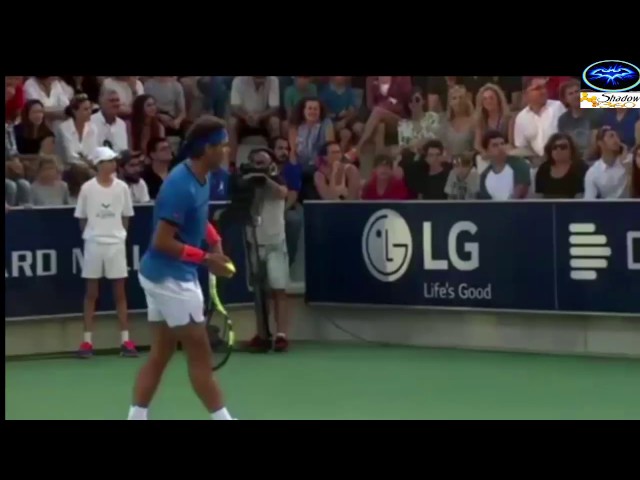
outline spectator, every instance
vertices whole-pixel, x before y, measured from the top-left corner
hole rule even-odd
[[[571,79],[560,87],[560,97],[568,109],[558,118],[558,131],[571,136],[576,146],[578,156],[582,161],[586,160],[590,150],[593,136],[592,132],[596,130],[596,117],[599,112],[595,109],[584,109],[580,108],[580,81]]]
[[[5,200],[10,206],[27,205],[31,203],[31,187],[29,183],[25,178],[24,166],[17,157],[14,157],[5,162]]]
[[[36,178],[31,187],[32,202],[34,206],[57,206],[70,204],[70,197],[68,185],[60,179],[60,171],[55,159],[47,157],[39,160]]]
[[[14,126],[15,139],[18,152],[22,155],[30,155],[39,154],[42,140],[52,134],[51,130],[47,126],[44,120],[44,105],[38,100],[28,100],[21,113],[21,122]]]
[[[482,146],[490,162],[489,167],[484,170],[480,176],[480,185],[478,198],[498,200],[522,199],[527,197],[531,180],[530,169],[526,161],[520,158],[507,155],[506,146],[507,139],[501,132],[489,130],[484,136]]]
[[[600,158],[590,167],[585,176],[584,185],[584,198],[588,200],[601,199],[613,199],[624,198],[628,192],[628,180],[627,171],[622,161],[624,149],[618,133],[614,129],[609,126],[604,126],[597,131],[596,138],[598,151]]]
[[[107,146],[117,152],[121,152],[128,149],[129,142],[128,138],[127,125],[118,115],[120,108],[120,101],[119,94],[114,90],[106,90],[102,89],[99,99],[100,110],[92,115],[91,122],[96,130],[97,142],[97,146]]]
[[[63,89],[70,100],[75,96],[81,94],[87,95],[93,106],[98,104],[100,92],[100,84],[97,76],[62,76],[61,79]]]
[[[393,159],[388,154],[378,154],[374,160],[374,165],[375,169],[370,179],[363,187],[362,196],[362,200],[403,200],[408,199],[409,194],[403,180],[393,175]]]
[[[134,99],[139,96],[144,94],[144,86],[137,76],[120,76],[116,77],[109,77],[104,80],[102,84],[102,90],[113,90],[117,92],[120,100],[119,111],[118,115],[124,118],[127,118],[131,115]]]
[[[73,205],[77,204],[77,200],[82,186],[84,184],[92,178],[93,174],[92,170],[86,164],[71,164],[66,173],[66,179],[69,191],[69,204]]]
[[[97,132],[91,121],[92,108],[91,103],[85,94],[81,94],[74,97],[67,109],[67,113],[70,118],[60,124],[58,140],[62,147],[64,154],[63,160],[66,164],[71,163],[85,163],[90,162],[89,158],[98,146],[97,139]]]
[[[443,200],[448,198],[445,192],[445,188],[451,168],[444,156],[444,147],[442,142],[437,139],[432,139],[427,142],[419,153],[412,157],[406,157],[401,161],[400,165],[403,169],[405,182],[411,198],[417,198],[427,200]]]
[[[127,302],[125,284],[128,274],[126,247],[126,237],[130,219],[134,214],[129,186],[115,177],[117,154],[107,147],[98,147],[92,157],[97,173],[96,177],[82,185],[74,216],[79,219],[84,242],[82,276],[86,281],[87,288],[84,303],[84,337],[77,354],[80,358],[87,358],[93,356],[93,342],[92,335],[96,302],[99,295],[99,282],[101,278],[106,278],[112,282],[114,299],[121,330],[121,354],[125,356],[137,356],[135,345],[130,340],[129,335]]]
[[[474,145],[475,125],[474,112],[473,105],[464,86],[456,85],[449,90],[448,107],[438,137],[443,142],[447,155],[458,156],[466,152],[473,150]]]
[[[224,168],[220,168],[220,169],[210,172],[209,176],[210,192],[210,201],[225,201],[229,200],[229,187],[230,173]]]
[[[260,135],[270,139],[280,135],[280,120],[278,116],[280,105],[280,95],[278,78],[274,76],[238,76],[233,79],[230,98],[231,112],[229,131],[230,154],[231,162],[235,162],[235,158],[237,154],[237,145],[242,138],[251,135]]]
[[[454,200],[468,200],[477,198],[479,190],[479,174],[473,163],[475,155],[475,152],[467,152],[453,160],[453,169],[449,174],[444,191],[448,198]]]
[[[329,82],[323,89],[319,98],[325,106],[329,117],[334,123],[334,130],[337,134],[343,152],[348,151],[352,146],[354,139],[361,136],[364,128],[364,124],[358,120],[357,104],[355,94],[352,88],[348,83],[348,77],[342,76],[331,76]]]
[[[355,200],[360,198],[360,177],[357,168],[351,164],[347,164],[342,161],[343,157],[343,153],[338,143],[334,141],[329,141],[320,149],[317,170],[314,174],[314,185],[320,199],[325,200]]]
[[[560,101],[549,99],[546,86],[546,78],[539,77],[526,77],[524,85],[527,105],[516,117],[514,127],[514,139],[515,147],[527,150],[539,157],[544,156],[544,147],[551,136],[558,131],[558,118],[567,110]]]
[[[48,132],[41,138],[39,148],[38,155],[47,155],[49,156],[56,155],[57,149],[56,141],[55,140],[55,136],[53,132]],[[62,167],[62,162],[59,162],[59,166]]]
[[[141,176],[144,166],[144,155],[140,152],[131,152],[127,150],[119,153],[118,168],[118,177],[128,185],[133,204],[147,203],[151,201],[147,185],[145,181]]]
[[[150,197],[153,201],[157,196],[160,188],[172,167],[173,156],[170,144],[165,137],[156,137],[149,140],[147,149],[148,161],[142,175],[142,177],[147,185]]]
[[[272,143],[271,147],[275,155],[278,165],[280,175],[284,180],[288,190],[285,206],[285,233],[290,267],[296,258],[299,239],[303,224],[302,209],[300,201],[300,194],[302,187],[302,168],[300,164],[292,160],[290,156],[290,146],[288,140],[283,137],[278,137]]]
[[[302,100],[307,97],[317,97],[318,93],[316,85],[312,81],[312,77],[308,76],[296,76],[294,79],[294,84],[287,87],[284,93],[284,103],[287,119],[290,120],[296,106]]]
[[[555,133],[550,137],[545,148],[545,160],[538,169],[535,178],[535,193],[546,198],[578,198],[584,193],[584,180],[587,169],[586,165],[582,160],[572,137],[565,133]]]
[[[476,110],[475,115],[476,119],[474,147],[479,152],[484,153],[481,146],[484,135],[488,130],[496,130],[501,132],[508,140],[508,145],[513,145],[513,127],[514,119],[511,115],[510,109],[505,94],[501,88],[495,84],[489,83],[480,88],[476,96]]]
[[[62,87],[61,82],[57,80],[57,77],[51,76],[41,76],[39,77],[31,77],[25,82],[24,86],[25,98],[29,100],[39,100],[44,106],[46,121],[55,123],[64,120],[66,115],[65,110],[70,102]]]
[[[328,142],[333,142],[335,139],[335,135],[332,122],[327,116],[326,109],[319,99],[314,97],[309,97],[298,103],[296,110],[292,117],[292,124],[289,131],[289,143],[291,147],[291,158],[305,169],[312,167],[322,147]]]
[[[356,147],[359,157],[363,145],[375,134],[375,141],[376,151],[380,152],[385,146],[385,135],[387,131],[396,131],[399,120],[409,116],[409,103],[412,92],[411,77],[401,76],[373,76],[367,77],[366,98],[367,106],[371,113],[364,127],[362,135]]]
[[[630,184],[630,198],[640,198],[640,144],[637,144],[634,148],[632,152],[631,162],[630,167],[631,172],[629,176]]]
[[[154,97],[148,94],[144,94],[139,96],[134,100],[131,118],[130,132],[130,142],[131,148],[135,151],[141,151],[148,155],[147,149],[150,138],[156,138],[165,137],[165,129],[159,118],[157,106]]]
[[[144,85],[145,93],[151,95],[155,99],[159,114],[159,118],[165,129],[167,136],[176,136],[183,137],[188,126],[186,106],[184,89],[175,77],[165,76],[156,76],[148,80]]]
[[[225,82],[226,77],[216,76],[211,76],[209,77],[200,77],[197,83],[197,87],[200,93],[203,97],[203,104],[204,111],[220,118],[226,118],[227,104],[229,98],[229,90]]]
[[[562,90],[562,85],[572,80],[574,80],[573,77],[567,76],[552,76],[550,77],[542,77],[546,79],[546,88],[548,95],[548,99],[563,101]]]
[[[425,103],[422,91],[419,87],[415,87],[409,105],[409,109],[411,114],[409,119],[401,119],[398,123],[398,137],[400,147],[409,148],[415,153],[419,152],[427,141],[437,138],[440,128],[440,119],[439,115],[433,112],[425,111]]]
[[[9,123],[14,123],[18,118],[25,104],[25,95],[23,85],[23,77],[19,76],[5,76],[5,121]]]
[[[600,118],[599,123],[600,126],[609,126],[617,133],[620,140],[629,150],[633,148],[636,142],[635,139],[635,134],[636,124],[640,119],[640,110],[636,109],[618,108],[614,109],[609,109],[605,110]]]

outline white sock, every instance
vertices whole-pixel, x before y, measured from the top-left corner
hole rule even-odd
[[[277,333],[276,335],[277,339],[278,337],[281,338],[286,338],[286,334],[284,333]]]
[[[211,414],[211,419],[214,420],[233,420],[226,408],[225,409],[224,407],[219,410]]]
[[[129,412],[128,416],[128,420],[148,420],[147,415],[148,409],[146,408],[139,407],[135,406],[131,406]]]
[[[92,341],[92,332],[84,332],[84,342],[90,343],[91,345]]]
[[[121,339],[122,343],[128,342],[129,340],[129,332],[128,330],[125,330],[121,331]]]

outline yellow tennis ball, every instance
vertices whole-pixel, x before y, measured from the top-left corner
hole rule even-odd
[[[227,262],[224,266],[234,274],[236,273],[236,269],[232,262]]]

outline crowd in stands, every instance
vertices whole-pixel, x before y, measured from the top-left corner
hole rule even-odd
[[[190,124],[205,112],[226,119],[229,127],[230,159],[228,170],[211,175],[211,200],[227,200],[229,171],[244,160],[242,147],[244,143],[268,144],[276,153],[291,193],[286,214],[294,225],[301,216],[301,203],[308,199],[335,200],[472,199],[571,198],[602,199],[640,197],[640,111],[636,109],[580,109],[580,81],[570,77],[424,77],[390,76],[354,77],[248,77],[31,77],[5,76],[5,207],[74,205],[82,184],[96,174],[90,157],[98,146],[108,146],[121,154],[118,175],[129,185],[135,203],[153,201],[164,179],[176,162],[176,152]]]

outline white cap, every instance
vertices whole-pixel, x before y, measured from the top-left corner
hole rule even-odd
[[[115,160],[118,156],[118,154],[110,148],[106,147],[98,147],[94,152],[91,159],[96,167],[100,162],[105,161]]]

